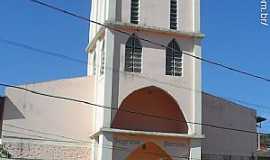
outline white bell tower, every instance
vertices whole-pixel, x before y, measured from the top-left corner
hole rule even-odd
[[[106,27],[91,23],[90,30],[90,40],[87,49],[89,56],[88,74],[95,77],[95,103],[105,106],[105,108],[96,108],[93,124],[96,132],[90,136],[95,141],[92,147],[92,160],[127,160],[140,159],[144,160],[171,159],[185,159],[190,158],[201,159],[201,141],[203,137],[200,125],[196,125],[192,123],[201,123],[202,108],[201,101],[201,62],[187,55],[186,53],[201,57],[201,46],[200,42],[204,35],[200,33],[200,0],[92,0],[91,20],[107,25]],[[162,45],[162,46],[147,42],[146,39]]]

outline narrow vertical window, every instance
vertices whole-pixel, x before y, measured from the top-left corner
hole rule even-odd
[[[171,0],[170,3],[170,29],[178,30],[177,29],[177,0]]]
[[[93,60],[93,75],[96,75],[97,66],[96,65],[96,52],[92,53],[94,54],[93,57],[94,55]]]
[[[139,22],[139,0],[131,0],[131,20],[130,18],[131,23],[136,24],[140,23]]]
[[[105,43],[103,40],[101,51],[101,59],[100,74],[103,75],[104,74],[105,66]]]
[[[178,44],[174,38],[168,45],[167,49],[166,50],[166,75],[178,76],[182,76],[182,52]]]
[[[125,71],[132,72],[141,72],[142,60],[142,48],[141,44],[139,40],[134,33],[128,40],[126,43],[125,54]]]

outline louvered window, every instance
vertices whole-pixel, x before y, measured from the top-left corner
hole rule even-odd
[[[170,9],[170,29],[172,29],[176,30],[177,28],[177,0],[171,0]]]
[[[131,23],[136,24],[140,23],[139,22],[139,0],[131,0],[131,20],[130,18]]]
[[[105,42],[102,43],[101,56],[101,60],[100,73],[102,76],[104,74],[105,66]]]
[[[168,46],[166,50],[166,75],[178,76],[182,76],[182,69],[183,71],[182,64],[182,52],[178,44],[174,38],[168,45]]]
[[[96,52],[92,53],[94,54],[93,57],[94,55],[93,60],[93,75],[96,75],[97,66],[96,65]]]
[[[142,48],[141,44],[139,40],[134,33],[128,40],[126,44],[125,55],[125,71],[132,72],[141,72],[142,60]]]

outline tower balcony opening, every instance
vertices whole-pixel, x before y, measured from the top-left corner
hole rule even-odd
[[[125,98],[119,108],[111,125],[112,128],[118,129],[138,131],[153,132],[171,133],[184,134],[188,134],[188,126],[185,119],[180,107],[177,103],[174,98],[165,91],[157,87],[152,86],[137,90],[132,93]]]

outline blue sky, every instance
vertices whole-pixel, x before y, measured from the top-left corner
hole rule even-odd
[[[269,51],[270,51],[269,39],[270,35],[270,28],[263,26],[259,23],[260,5],[259,1],[246,1],[224,0],[216,2],[209,0],[202,0],[201,13],[201,17],[202,31],[206,36],[203,42],[203,57],[239,68],[245,70],[262,75],[266,77],[270,77]],[[84,50],[88,41],[88,35],[89,25],[83,21],[47,9],[33,4],[26,0],[2,0],[0,6],[0,38],[3,38],[25,43],[43,49],[58,52],[79,59],[86,60],[87,56]],[[79,76],[86,75],[86,65],[61,59],[55,57],[45,56],[32,51],[17,48],[0,43],[0,47],[1,59],[0,66],[2,70],[0,76],[0,82],[12,84],[20,84],[51,80]],[[270,83],[240,75],[211,65],[203,64],[203,89],[213,94],[231,99],[238,99],[253,104],[257,104],[260,106],[254,106],[260,115],[270,118],[270,103],[269,99]],[[84,16],[89,16],[90,10],[90,0],[44,0],[44,1],[75,12]],[[270,121],[269,120],[261,131],[270,132]],[[3,94],[3,88],[0,87],[0,94]]]

